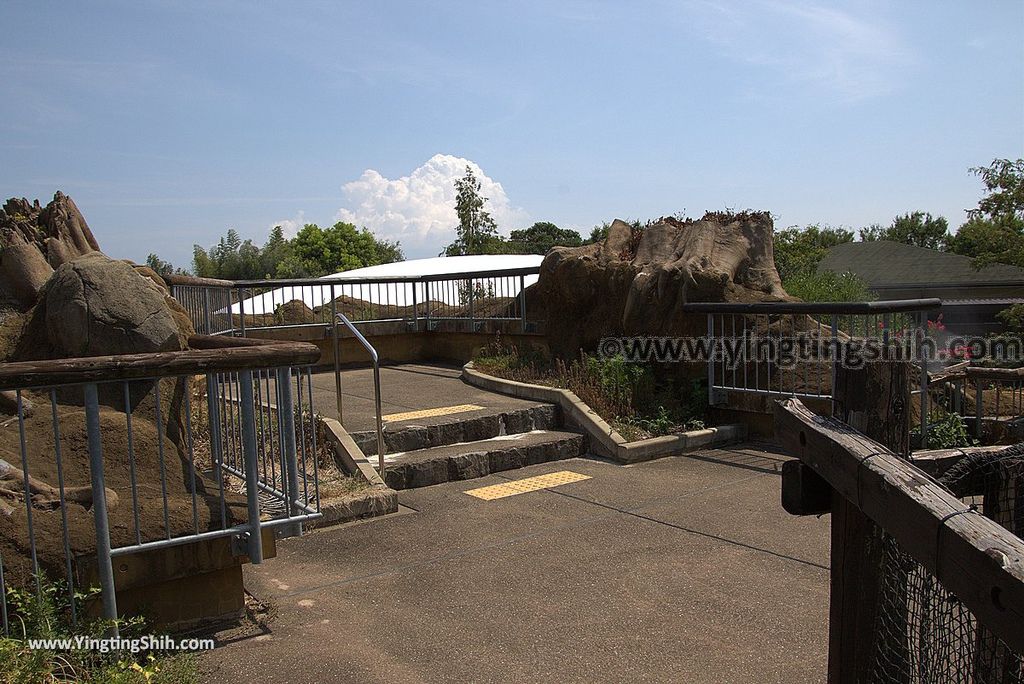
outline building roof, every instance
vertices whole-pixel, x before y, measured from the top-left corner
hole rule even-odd
[[[544,257],[540,255],[470,255],[462,256],[415,259],[340,272],[320,278],[326,285],[285,286],[256,295],[231,306],[231,312],[257,315],[273,313],[282,304],[294,300],[301,300],[312,309],[330,303],[332,297],[345,296],[375,304],[390,306],[408,306],[417,301],[438,300],[454,305],[459,303],[461,295],[458,287],[438,285],[429,287],[424,284],[396,283],[381,287],[362,286],[368,282],[382,278],[434,276],[539,267]],[[521,286],[528,287],[538,281],[538,275],[532,274],[520,277],[505,276],[475,279],[475,283],[486,288],[491,288],[503,297],[517,297]],[[214,313],[227,314],[227,307]]]
[[[902,286],[999,285],[1024,285],[1024,269],[1004,264],[994,264],[976,270],[970,257],[888,241],[846,242],[829,249],[818,267],[818,271],[851,272],[864,280],[870,288],[889,288]]]
[[[942,304],[944,308],[952,306],[967,306],[971,307],[986,306],[993,306],[1006,307],[1018,304],[1024,304],[1024,298],[970,298],[968,299],[943,299]]]

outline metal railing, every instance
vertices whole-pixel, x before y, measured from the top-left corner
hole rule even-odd
[[[391,322],[403,322],[408,330],[432,330],[442,321],[465,321],[474,331],[483,321],[519,321],[522,330],[527,331],[526,287],[536,281],[540,267],[519,268],[407,277],[306,279],[231,281],[175,276],[166,277],[173,295],[186,310],[196,330],[205,334],[230,334],[244,336],[247,330],[311,326],[331,326],[340,312],[355,324]]]
[[[344,314],[338,313],[336,319],[346,326],[369,354],[372,361],[374,389],[377,446],[378,464],[378,473],[383,476],[385,468],[385,452],[383,432],[382,405],[379,356],[376,350]],[[340,347],[337,335],[337,325],[335,325],[334,345],[333,349],[335,378],[336,382],[337,408],[340,422],[342,422],[342,402],[340,359]]]
[[[972,366],[965,369],[966,380],[973,384],[974,394],[975,437],[980,440],[984,433],[985,422],[992,424],[995,440],[1005,437],[999,433],[1001,427],[1008,422],[1021,420],[1024,415],[1024,368],[992,368]]]
[[[188,315],[195,331],[201,335],[213,335],[231,333],[234,328],[234,321],[230,313],[233,306],[237,305],[238,294],[231,281],[173,275],[164,277],[170,287],[172,296],[184,309]]]
[[[760,303],[690,303],[683,306],[685,312],[707,314],[707,373],[708,395],[710,405],[722,405],[730,391],[776,397],[788,396],[831,400],[835,366],[850,348],[883,347],[898,343],[909,348],[908,357],[923,358],[924,331],[927,327],[927,314],[942,307],[939,299],[841,303],[768,302]],[[922,363],[920,369],[920,407],[922,435],[928,431],[928,363]]]
[[[302,522],[320,517],[317,427],[313,411],[310,369],[320,356],[316,346],[298,343],[268,343],[196,336],[191,339],[189,351],[0,364],[0,388],[13,398],[14,416],[0,425],[0,442],[8,453],[19,453],[20,464],[0,463],[0,484],[17,482],[20,503],[9,507],[0,496],[0,511],[7,519],[5,548],[25,548],[28,553],[0,558],[0,594],[4,635],[8,634],[6,587],[14,584],[42,588],[44,582],[64,580],[74,621],[76,580],[93,572],[100,586],[103,617],[117,618],[113,559],[123,555],[220,538],[232,538],[234,550],[258,564],[263,558],[261,530],[274,527],[284,534],[300,534]],[[95,548],[87,543],[95,533]]]

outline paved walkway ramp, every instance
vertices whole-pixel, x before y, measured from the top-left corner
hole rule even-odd
[[[823,682],[826,674],[829,520],[786,516],[779,504],[781,456],[755,448],[735,448],[624,466],[586,459],[569,459],[491,475],[479,479],[399,492],[405,512],[280,542],[279,557],[261,566],[246,566],[246,582],[255,597],[272,605],[275,617],[262,629],[241,637],[202,657],[205,680],[222,684],[241,682]]]
[[[406,489],[480,477],[490,474],[583,455],[586,447],[584,436],[565,429],[558,407],[547,403],[522,400],[476,388],[462,381],[459,366],[403,364],[381,368],[382,408],[385,426],[385,482],[394,489]],[[364,454],[371,456],[377,453],[372,372],[368,368],[342,371],[342,422]],[[333,372],[315,374],[313,381],[314,402],[317,410],[325,415],[337,417],[335,379]]]

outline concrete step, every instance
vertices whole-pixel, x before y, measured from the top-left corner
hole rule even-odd
[[[522,408],[497,410],[485,409],[464,413],[458,413],[428,421],[406,421],[398,423],[386,423],[384,432],[385,454],[411,451],[475,441],[539,430],[549,430],[561,426],[559,408],[551,404],[538,403]],[[377,454],[376,432],[372,430],[350,432],[359,449],[368,456]]]
[[[576,433],[546,430],[538,430],[465,443],[440,446],[386,456],[384,480],[391,489],[405,489],[421,487],[452,481],[482,477],[493,473],[551,461],[577,457],[584,454],[586,446],[584,436]]]

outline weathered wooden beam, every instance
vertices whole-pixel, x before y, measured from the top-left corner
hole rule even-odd
[[[968,378],[975,380],[985,380],[1018,381],[1024,379],[1024,368],[991,368],[974,366],[965,369],[965,373]]]
[[[224,347],[168,352],[29,361],[0,364],[0,390],[21,389],[79,383],[142,379],[199,374],[215,371],[228,371],[252,368],[267,368],[310,365],[319,361],[320,351],[315,345],[295,342],[276,342],[269,344],[253,344],[249,341],[236,341]]]
[[[234,287],[234,281],[177,274],[167,274],[160,277],[169,285],[219,287]]]
[[[814,415],[797,399],[778,402],[775,409],[776,433],[788,449],[810,467],[836,490],[894,537],[901,547],[938,578],[944,587],[958,596],[983,624],[1019,653],[1024,651],[1024,542],[995,522],[970,509],[915,466],[836,419]]]
[[[1000,446],[978,446],[946,449],[924,450],[913,451],[911,462],[919,468],[934,478],[938,478],[957,462],[967,455],[982,452],[997,452],[1009,448],[1008,444]]]
[[[248,338],[236,337],[225,335],[194,335],[189,337],[187,346],[191,349],[221,349],[247,347],[262,346],[280,344],[280,341],[256,338]]]

